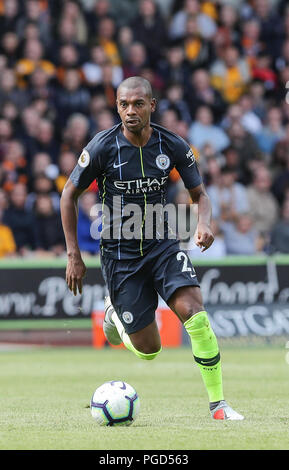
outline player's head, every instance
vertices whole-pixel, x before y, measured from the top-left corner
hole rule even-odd
[[[149,81],[141,77],[135,76],[137,77],[130,77],[121,82],[117,90],[117,109],[123,124],[130,132],[138,133],[150,123],[150,118],[151,114],[155,109],[156,101],[152,96],[152,89]]]

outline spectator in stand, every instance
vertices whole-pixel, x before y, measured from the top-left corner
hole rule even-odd
[[[236,181],[237,175],[237,171],[230,167],[225,166],[221,170],[221,174],[215,184],[211,184],[207,189],[212,205],[212,215],[214,219],[231,222],[234,221],[237,215],[248,212],[249,208],[247,189],[244,185]]]
[[[8,207],[9,204],[8,199],[7,191],[0,189],[0,212],[1,216]]]
[[[244,126],[239,122],[233,122],[228,129],[227,134],[230,140],[230,146],[236,150],[239,155],[239,159],[242,165],[242,170],[246,173],[251,171],[252,166],[255,166],[255,161],[262,161],[264,157],[256,141],[254,136],[245,130]]]
[[[267,167],[263,166],[258,169],[255,173],[254,171],[252,183],[248,188],[249,212],[254,222],[254,226],[258,233],[264,240],[268,242],[268,238],[270,233],[278,219],[279,213],[279,208],[276,200],[271,191],[272,183],[272,177]]]
[[[2,220],[2,216],[3,214],[0,209],[0,258],[9,257],[15,255],[16,251],[16,246],[12,230],[7,225],[3,224]],[[1,194],[0,197],[1,199]]]
[[[7,151],[7,147],[10,141],[13,137],[13,129],[11,124],[9,120],[0,117],[0,161],[2,161],[3,160],[5,156]]]
[[[58,164],[59,168],[59,173],[55,179],[55,183],[58,193],[61,194],[69,176],[77,163],[77,156],[71,151],[64,151],[60,153],[59,158]]]
[[[189,16],[187,19],[183,37],[182,38],[182,43],[185,53],[185,58],[190,66],[191,70],[194,70],[201,67],[206,67],[210,64],[212,57],[211,45],[209,41],[201,37],[198,26],[197,18],[194,16]]]
[[[93,206],[97,203],[97,199],[95,193],[88,191],[83,193],[80,199],[79,205],[78,228],[77,232],[79,248],[83,254],[94,255],[98,253],[100,248],[100,233],[101,229],[100,220],[94,220],[91,214],[91,210]],[[94,230],[95,226],[97,228]]]
[[[110,0],[98,0],[92,2],[92,8],[87,11],[86,16],[86,23],[88,28],[89,36],[93,37],[97,34],[99,23],[101,19],[109,17],[114,18],[117,16],[113,14],[114,9],[111,8],[111,4]]]
[[[222,222],[220,226],[222,231],[224,235],[224,240],[226,248],[227,255],[252,255],[256,254],[261,251],[262,251],[263,247],[262,241],[259,240],[258,235],[253,225],[253,220],[249,214],[243,213],[236,216],[233,222]]]
[[[98,45],[94,45],[90,50],[90,60],[82,65],[82,74],[83,72],[85,82],[90,88],[93,92],[93,88],[101,83],[103,79],[103,68],[106,64],[110,64],[108,58],[102,46]],[[112,65],[112,83],[115,89],[119,85],[123,78],[123,73],[122,68],[118,65]]]
[[[78,57],[78,61],[81,63],[87,59],[87,47],[83,44],[79,44],[77,37],[77,25],[75,21],[71,20],[71,18],[63,16],[58,13],[57,18],[58,18],[55,24],[55,31],[52,37],[51,44],[49,48],[49,55],[54,64],[59,65],[60,51],[64,45],[70,45],[74,47],[77,51]]]
[[[273,163],[276,170],[278,171],[282,169],[286,169],[289,153],[289,124],[284,125],[284,134],[283,138],[276,143],[272,156],[272,163]]]
[[[101,82],[102,74],[102,66],[109,60],[104,49],[100,44],[96,43],[91,46],[88,60],[81,66],[81,71],[84,77],[85,82],[88,86],[92,86]]]
[[[28,85],[27,90],[28,99],[31,103],[31,101],[37,99],[41,99],[47,101],[47,105],[51,107],[53,103],[55,92],[54,88],[50,84],[50,77],[44,69],[37,67],[31,75],[28,81]]]
[[[63,45],[59,48],[57,60],[57,64],[56,75],[57,80],[62,86],[64,81],[66,71],[70,69],[77,69],[81,74],[82,70],[80,64],[80,55],[77,47],[73,44],[68,43]]]
[[[84,115],[80,113],[75,113],[70,116],[67,122],[66,126],[64,130],[63,135],[61,150],[69,150],[73,152],[77,155],[80,155],[81,151],[86,145],[89,139],[89,122],[88,118]]]
[[[279,170],[276,174],[274,180],[272,188],[272,191],[281,206],[284,203],[286,191],[288,190],[289,186],[289,149],[287,149],[286,160],[286,166],[280,169]]]
[[[183,120],[179,120],[177,124],[176,133],[178,135],[183,138],[183,139],[187,141],[188,139],[189,126],[187,122]],[[197,149],[194,149],[195,153],[197,153],[196,150]]]
[[[123,65],[123,70],[124,78],[127,78],[131,76],[135,76],[140,75],[142,69],[148,65],[148,61],[146,49],[142,43],[138,42],[133,42],[129,48],[128,57],[127,61]]]
[[[158,67],[158,71],[167,87],[167,85],[172,82],[177,82],[181,84],[186,90],[189,82],[188,76],[189,77],[191,72],[190,67],[188,63],[185,58],[185,52],[180,42],[177,43],[175,43],[168,47],[165,58],[161,60]]]
[[[284,123],[288,123],[289,121],[289,95],[288,91],[289,87],[289,66],[280,72],[279,77],[279,85],[278,92],[276,92],[275,102],[279,105],[282,112]]]
[[[223,159],[223,165],[234,169],[236,173],[236,180],[246,186],[251,179],[252,175],[251,172],[241,160],[237,149],[232,146],[228,146],[222,153]]]
[[[49,101],[44,98],[40,97],[35,97],[31,102],[31,108],[35,110],[38,115],[40,120],[44,119],[54,123],[55,117],[55,111],[54,107],[50,105]]]
[[[253,8],[252,14],[259,20],[261,27],[260,40],[265,43],[266,48],[269,52],[271,56],[276,57],[279,53],[281,47],[283,30],[282,25],[282,21],[276,9],[273,9],[269,0],[253,0],[252,4]]]
[[[19,141],[15,140],[10,140],[7,144],[5,154],[3,157],[2,166],[4,173],[3,181],[2,183],[5,190],[10,192],[13,188],[17,182],[27,184],[27,162],[25,156],[25,149],[23,145]]]
[[[107,105],[112,111],[116,112],[116,90],[118,85],[118,81],[114,79],[116,78],[114,72],[114,68],[113,64],[108,61],[102,66],[102,81],[98,85],[94,87],[94,94],[102,94],[106,97]],[[118,73],[122,73],[120,69]]]
[[[167,40],[167,32],[165,27],[165,23],[155,2],[155,0],[141,0],[139,6],[139,15],[135,18],[131,24],[131,26],[135,40],[141,43],[145,46],[150,61],[150,65],[156,66],[158,61],[163,55],[163,50]]]
[[[122,64],[126,63],[128,59],[128,51],[131,45],[134,41],[134,37],[133,33],[132,28],[126,25],[119,28],[118,33],[118,37],[119,51],[121,59]]]
[[[189,124],[191,124],[192,120],[189,108],[186,101],[184,99],[184,93],[183,89],[179,83],[173,83],[166,88],[166,93],[164,98],[159,101],[158,108],[158,113],[162,114],[165,110],[170,109],[174,109],[178,113],[179,119],[183,120]]]
[[[17,0],[4,0],[2,3],[2,13],[0,17],[0,31],[4,34],[8,31],[15,31],[17,28],[19,22],[20,16],[20,12],[19,5]]]
[[[39,31],[39,38],[45,46],[49,45],[51,38],[51,34],[50,27],[51,23],[49,14],[48,5],[40,2],[39,0],[25,0],[24,5],[25,9],[19,20],[17,24],[17,34],[22,38],[27,38],[25,34],[26,30],[26,26],[30,23],[34,23]]]
[[[43,45],[39,40],[35,39],[30,39],[25,42],[23,57],[17,62],[16,67],[16,71],[18,78],[20,87],[23,86],[23,87],[27,86],[28,80],[30,76],[34,71],[38,67],[42,69],[52,78],[55,74],[56,70],[54,64],[44,58],[45,53]]]
[[[224,52],[223,59],[217,59],[212,65],[210,69],[210,73],[212,81],[212,85],[219,91],[226,102],[231,103],[236,102],[245,91],[251,77],[249,65],[246,59],[240,56],[238,49],[233,46],[228,46]]]
[[[1,109],[7,99],[17,105],[19,109],[23,109],[28,103],[29,98],[26,91],[17,87],[16,75],[13,69],[5,68],[3,72],[0,77],[0,103]]]
[[[22,39],[28,40],[32,39],[36,39],[41,41],[41,35],[39,27],[37,23],[38,22],[32,21],[34,20],[31,20],[27,21],[24,27],[24,30],[22,35]]]
[[[260,39],[261,29],[260,22],[255,18],[250,18],[242,23],[242,34],[241,41],[242,51],[243,55],[247,57],[249,63],[252,71],[256,64],[256,59],[261,52],[265,50],[265,46]]]
[[[4,224],[2,220],[4,212],[8,208],[8,203],[7,192],[1,189],[0,190],[0,258],[13,256],[16,251],[16,246],[14,238],[12,231],[8,226]]]
[[[240,35],[238,21],[238,17],[237,10],[235,6],[229,3],[225,3],[220,5],[219,19],[219,25],[218,29],[216,33],[222,35],[223,41],[223,46],[227,47],[240,42]]]
[[[262,121],[259,117],[254,110],[254,104],[253,99],[249,93],[244,93],[241,97],[238,102],[240,107],[241,115],[241,123],[245,130],[250,133],[254,135],[262,131],[263,126]]]
[[[36,248],[36,242],[35,219],[33,213],[25,208],[27,196],[27,186],[21,183],[17,183],[12,190],[10,196],[10,205],[5,211],[3,217],[3,223],[8,226],[12,230],[16,245],[18,255],[24,256],[28,254]]]
[[[148,80],[151,84],[154,90],[154,95],[158,103],[163,96],[165,89],[163,80],[159,73],[152,68],[146,66],[142,68],[140,72],[140,76]]]
[[[17,105],[12,102],[7,100],[3,105],[2,110],[2,114],[3,118],[8,120],[11,124],[11,125],[14,130],[14,133],[15,137],[18,133],[20,128],[20,113],[18,109]]]
[[[201,151],[205,144],[210,143],[214,148],[216,152],[221,151],[229,145],[230,141],[228,137],[221,127],[217,126],[213,124],[213,115],[210,107],[206,106],[200,106],[197,110],[195,120],[190,127],[188,137],[190,143],[196,147]]]
[[[249,94],[245,94],[239,99],[238,103],[232,104],[227,108],[227,111],[225,116],[221,123],[222,127],[228,132],[228,131],[234,124],[241,125],[245,132],[253,135],[262,130],[263,126],[262,120],[256,114],[253,109],[253,100]]]
[[[35,212],[35,228],[37,240],[36,243],[36,247],[37,253],[42,255],[49,254],[49,255],[53,254],[57,256],[64,254],[65,250],[65,245],[63,229],[62,228],[61,217],[59,212],[55,210],[52,199],[49,194],[38,194],[36,197],[34,210]]]
[[[35,153],[43,152],[48,153],[51,157],[53,162],[56,163],[57,161],[59,150],[59,143],[56,137],[55,129],[53,123],[48,119],[43,118],[39,120],[37,127],[37,134],[30,143],[28,147],[28,151],[31,157],[32,158]]]
[[[218,187],[220,183],[221,173],[221,167],[222,165],[220,161],[216,156],[213,149],[211,147],[211,155],[208,155],[205,162],[203,170],[203,176],[205,183],[205,184],[208,188],[209,186]]]
[[[2,53],[1,55],[0,53],[0,72],[3,73],[3,72],[9,65],[7,57]]]
[[[177,128],[179,119],[177,112],[173,109],[166,109],[161,115],[160,120],[160,124],[172,132]]]
[[[112,65],[121,65],[121,60],[120,53],[118,49],[118,45],[116,39],[117,33],[116,24],[114,20],[110,17],[104,17],[99,20],[97,35],[97,39],[99,43],[103,48],[109,60]]]
[[[264,83],[265,90],[272,95],[272,93],[277,87],[278,83],[278,79],[277,75],[273,69],[271,56],[269,55],[268,51],[264,50],[259,52],[255,59],[255,63],[252,67],[251,73],[254,80],[259,80]]]
[[[111,7],[111,12],[113,12],[113,15],[118,26],[120,27],[126,24],[130,24],[133,19],[138,15],[139,11],[139,2],[135,2],[134,0],[122,0],[121,2],[118,0],[109,0]],[[166,4],[167,2],[170,0],[166,0]]]
[[[87,43],[88,35],[87,27],[85,19],[85,16],[82,11],[80,4],[74,1],[68,0],[63,3],[61,15],[69,21],[74,24],[76,29],[76,33],[75,37],[78,44],[82,44],[84,45]]]
[[[272,231],[271,238],[271,248],[273,252],[282,253],[289,253],[289,199],[286,199],[283,204],[281,212],[281,220],[277,223]]]
[[[288,33],[286,37],[286,38],[283,43],[280,56],[276,59],[275,64],[275,68],[279,73],[287,67],[289,66],[289,39]],[[289,10],[284,21],[286,25],[287,24],[288,24],[287,29],[288,27],[288,32],[289,34]]]
[[[224,113],[226,108],[226,104],[221,95],[216,89],[211,86],[210,81],[210,76],[206,69],[200,68],[193,72],[191,76],[191,83],[188,89],[186,94],[186,98],[190,107],[191,115],[194,116],[196,111],[200,106],[205,105],[209,106],[212,110],[215,122],[218,122]]]
[[[16,63],[17,63],[20,49],[20,43],[19,38],[15,32],[11,31],[8,31],[2,36],[1,41],[1,51],[5,56],[7,59],[7,63],[8,67],[14,68]]]
[[[228,129],[234,124],[240,124],[240,122],[242,118],[242,109],[240,105],[241,104],[235,103],[234,104],[230,104],[227,108],[226,113],[221,123],[222,128],[228,132]]]
[[[42,174],[46,174],[46,171],[50,168],[52,164],[52,160],[50,155],[47,153],[43,152],[39,152],[39,153],[34,154],[33,159],[31,165],[31,173],[29,176],[33,179],[39,175]]]
[[[106,97],[101,93],[97,93],[91,97],[89,111],[89,117],[88,115],[89,123],[89,134],[92,138],[96,133],[97,131],[98,121],[98,117],[101,112],[108,109],[108,105]]]
[[[88,112],[89,106],[90,94],[86,88],[82,86],[81,77],[79,71],[76,69],[69,69],[65,72],[63,84],[59,89],[56,98],[56,105],[58,120],[60,126],[64,126],[66,124],[67,120],[71,114],[78,112],[86,114]]]
[[[273,106],[268,110],[266,120],[262,129],[262,130],[255,135],[256,141],[261,151],[266,154],[270,155],[274,150],[275,146],[278,142],[284,138],[285,133],[282,121],[282,112],[277,106]]]
[[[38,195],[48,195],[52,201],[53,207],[55,211],[59,212],[60,202],[60,196],[57,191],[53,179],[51,178],[45,173],[35,175],[31,192],[27,196],[25,202],[25,208],[30,211],[33,211],[35,208],[35,203]]]
[[[20,126],[17,137],[19,138],[26,148],[26,152],[29,168],[30,169],[33,154],[34,150],[34,143],[36,138],[38,134],[38,127],[40,118],[39,114],[36,109],[31,105],[23,109],[20,115]]]
[[[216,26],[215,22],[213,18],[207,14],[202,12],[200,6],[200,2],[197,0],[185,0],[183,8],[176,12],[172,19],[169,30],[169,35],[171,39],[178,39],[182,36],[185,29],[186,22],[189,16],[197,17],[198,28],[203,38],[208,39],[212,38],[216,32]]]
[[[96,132],[100,132],[104,130],[108,129],[114,126],[115,124],[114,114],[108,109],[104,109],[98,114],[97,121],[97,127]]]

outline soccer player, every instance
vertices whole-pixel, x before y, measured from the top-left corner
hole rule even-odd
[[[198,365],[208,394],[210,411],[213,419],[226,420],[240,420],[244,417],[232,409],[224,399],[219,347],[204,307],[196,273],[186,253],[180,249],[178,240],[170,236],[167,212],[161,212],[159,216],[146,221],[149,205],[165,206],[169,172],[175,167],[183,180],[193,202],[198,204],[198,221],[195,238],[197,244],[203,252],[213,243],[213,235],[210,227],[211,206],[192,151],[189,146],[182,138],[162,127],[151,122],[151,113],[157,108],[150,83],[141,77],[129,77],[120,84],[117,91],[117,108],[121,122],[109,129],[96,134],[83,150],[78,162],[64,188],[61,199],[62,222],[66,240],[68,259],[66,273],[66,281],[73,294],[82,293],[82,281],[86,270],[77,242],[77,198],[97,178],[103,209],[103,222],[101,244],[101,264],[109,295],[105,300],[104,333],[109,342],[116,345],[122,343],[140,359],[153,360],[161,351],[160,337],[155,317],[159,294],[182,322],[191,340],[193,355]],[[134,236],[130,237],[124,229],[129,220],[130,211],[126,210],[129,204],[138,209],[142,218],[134,231]],[[146,236],[146,229],[151,229],[150,236]]]

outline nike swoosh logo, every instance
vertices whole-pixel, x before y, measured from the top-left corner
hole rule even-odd
[[[119,164],[116,164],[114,161],[113,168],[118,168],[122,166],[123,165],[127,164],[129,162],[127,161]]]
[[[196,274],[192,275],[192,274],[189,275],[193,278],[194,277],[196,277]]]

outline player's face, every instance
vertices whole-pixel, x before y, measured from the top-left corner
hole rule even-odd
[[[117,100],[117,109],[123,124],[129,132],[138,133],[145,127],[150,124],[150,117],[151,113],[155,110],[155,99],[149,98],[142,87],[138,87],[133,89],[121,88],[118,93]]]

